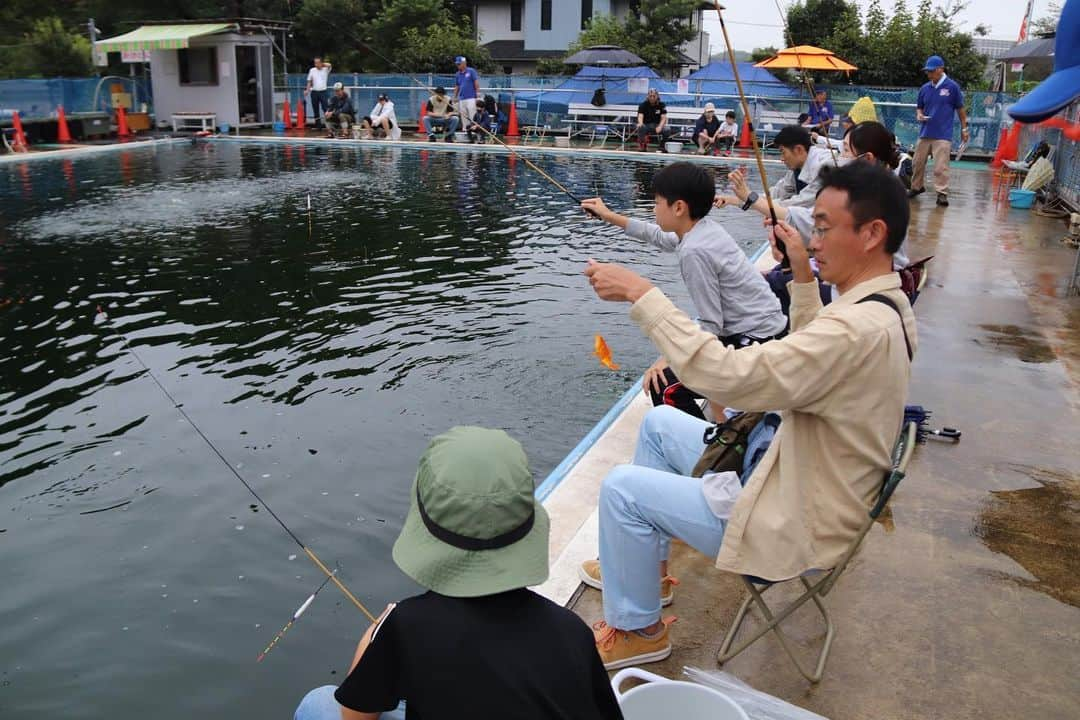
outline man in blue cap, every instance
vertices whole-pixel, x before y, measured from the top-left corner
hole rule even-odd
[[[935,55],[929,57],[923,69],[929,81],[920,88],[917,101],[916,119],[922,124],[915,149],[913,172],[909,197],[914,198],[925,191],[925,171],[928,158],[932,153],[934,162],[934,180],[938,206],[948,207],[949,164],[953,132],[953,112],[958,115],[961,125],[961,140],[966,143],[969,139],[968,122],[963,103],[963,93],[959,85],[945,74],[945,61],[939,56]]]
[[[471,124],[473,116],[477,113],[476,102],[480,94],[480,84],[478,74],[475,69],[468,67],[466,56],[457,56],[454,61],[457,68],[453,98],[454,102],[457,106],[461,117],[461,127],[467,127]]]
[[[1015,120],[1026,123],[1040,122],[1051,117],[1080,97],[1080,0],[1067,0],[1059,18],[1055,41],[1054,72],[1034,89],[1009,108],[1008,112]]]

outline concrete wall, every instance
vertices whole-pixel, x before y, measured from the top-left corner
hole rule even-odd
[[[233,34],[224,34],[192,39],[189,47],[217,47],[218,81],[216,85],[180,86],[178,50],[159,50],[151,52],[151,75],[156,122],[161,123],[170,123],[172,114],[178,112],[216,112],[218,125],[223,122],[236,126],[240,123],[237,86],[236,45],[263,45],[269,42],[258,37]]]
[[[526,0],[523,12],[523,28],[525,35],[525,50],[566,50],[570,43],[576,40],[581,31],[581,0],[552,0],[552,16],[551,31],[540,30],[541,0]],[[593,0],[593,15],[612,14],[611,0]]]
[[[485,43],[500,40],[522,40],[526,37],[524,31],[525,17],[524,6],[522,12],[522,31],[511,31],[511,15],[509,2],[486,2],[476,4],[476,26],[480,31],[480,42]]]

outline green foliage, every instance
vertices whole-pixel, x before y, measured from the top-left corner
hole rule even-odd
[[[1034,39],[1040,35],[1054,33],[1060,21],[1060,17],[1062,12],[1062,5],[1058,2],[1050,1],[1046,9],[1046,14],[1032,21],[1029,31],[1029,38]]]
[[[787,21],[797,44],[811,44],[828,49],[860,68],[851,75],[850,81],[861,84],[884,86],[919,86],[926,81],[921,69],[927,57],[935,53],[944,57],[949,75],[963,86],[978,83],[986,68],[985,59],[974,50],[971,35],[954,30],[952,20],[960,6],[948,5],[945,10],[936,7],[931,0],[920,0],[913,15],[905,0],[894,0],[890,13],[886,14],[880,0],[871,0],[862,18],[855,3],[840,0],[806,0],[790,7]],[[834,80],[835,74],[816,78]]]
[[[14,71],[23,76],[60,77],[80,77],[90,73],[92,68],[91,53],[91,46],[88,38],[66,29],[61,18],[54,16],[49,16],[34,22],[31,32],[26,35],[23,50],[15,59]]]
[[[432,26],[424,30],[414,27],[405,28],[401,37],[401,48],[394,59],[397,64],[410,71],[448,74],[457,71],[452,59],[460,53],[468,58],[469,65],[481,72],[492,72],[496,69],[489,52],[454,24]]]
[[[305,72],[314,57],[320,56],[331,63],[335,72],[362,72],[369,64],[370,52],[353,38],[362,36],[366,26],[381,9],[380,0],[305,0],[295,18],[293,30],[295,37],[290,44],[289,51],[292,69]]]

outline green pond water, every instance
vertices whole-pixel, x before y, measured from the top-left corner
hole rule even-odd
[[[321,579],[319,573],[203,443],[122,345],[121,332],[192,418],[276,511],[374,611],[418,589],[393,566],[389,552],[404,515],[417,459],[430,437],[458,423],[503,428],[524,444],[539,483],[656,357],[622,306],[596,300],[581,272],[588,257],[631,264],[688,308],[676,262],[583,215],[565,196],[520,162],[496,154],[217,142],[0,166],[0,562],[4,580],[0,600],[0,718],[287,717],[309,687],[340,681],[367,621],[330,586],[263,663],[254,659]],[[610,205],[639,218],[652,216],[646,189],[659,163],[550,157],[535,160],[580,197],[600,192]],[[747,249],[764,241],[759,217],[730,209],[721,216]],[[623,371],[606,371],[592,355],[593,334],[603,333]],[[99,305],[110,320],[95,321]]]

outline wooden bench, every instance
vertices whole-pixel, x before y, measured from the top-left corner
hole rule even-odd
[[[638,105],[620,105],[610,104],[598,107],[588,103],[570,103],[568,107],[568,116],[571,126],[570,135],[590,135],[590,147],[599,134],[601,137],[601,146],[609,135],[616,135],[622,143],[632,137],[637,124]],[[666,106],[667,125],[676,131],[675,138],[690,140],[696,121],[704,112],[703,108],[680,106]],[[718,118],[723,118],[728,110],[717,108],[716,113]]]

